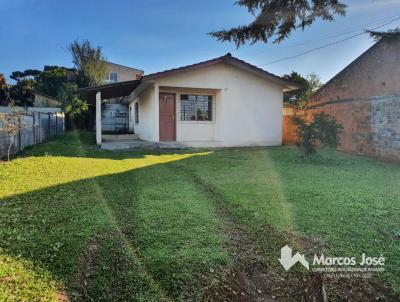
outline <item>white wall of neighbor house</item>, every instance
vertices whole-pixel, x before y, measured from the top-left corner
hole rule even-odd
[[[176,92],[177,112],[177,141],[189,146],[200,147],[257,146],[267,146],[280,145],[282,141],[282,115],[283,87],[256,75],[224,63],[219,64],[157,80],[155,87],[159,87],[160,91]],[[180,121],[179,108],[180,94],[191,91],[195,93],[201,93],[213,95],[213,106],[214,112],[212,121]],[[158,92],[155,96],[155,100],[158,104]],[[158,111],[154,113],[158,117]]]
[[[112,82],[114,81],[110,81],[109,76],[110,78],[109,74],[113,73],[116,74],[117,78],[116,77],[116,82],[120,82],[127,81],[135,80],[142,75],[143,75],[143,71],[137,69],[124,66],[110,62],[105,62],[107,67],[107,71],[106,82]]]

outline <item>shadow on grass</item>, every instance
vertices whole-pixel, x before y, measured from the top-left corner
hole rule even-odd
[[[30,274],[33,285],[38,284],[43,287],[53,279],[64,284],[72,298],[79,300],[154,300],[185,299],[190,292],[192,300],[199,300],[210,277],[217,267],[227,265],[231,260],[224,248],[224,237],[220,231],[222,222],[216,213],[215,202],[226,208],[226,213],[240,222],[264,248],[265,255],[276,263],[282,238],[270,238],[262,223],[270,223],[282,229],[294,227],[311,236],[323,236],[338,244],[339,253],[373,246],[363,238],[373,238],[377,248],[389,241],[395,257],[397,241],[389,239],[392,231],[398,226],[397,221],[386,219],[391,216],[386,206],[395,211],[398,199],[381,196],[390,181],[396,184],[395,170],[367,161],[349,162],[340,166],[318,163],[305,164],[285,157],[290,151],[274,148],[257,150],[233,149],[201,156],[179,154],[176,161],[153,162],[151,166],[142,165],[130,170],[129,159],[144,159],[148,153],[124,152],[107,152],[91,148],[77,132],[75,138],[67,137],[28,150],[27,155],[42,157],[47,154],[63,157],[78,157],[110,160],[119,165],[116,173],[78,180],[4,198],[0,202],[0,236],[2,253],[11,257],[16,264],[25,266],[26,259],[43,268],[37,276]],[[103,175],[113,168],[104,161],[96,161]],[[375,210],[370,213],[364,206],[367,202]],[[394,198],[397,192],[394,186],[392,192],[385,192]],[[9,274],[19,275],[21,271],[9,270]],[[353,223],[343,223],[342,217]],[[26,263],[27,270],[32,271],[32,267]],[[346,241],[353,244],[349,250]],[[36,282],[38,277],[44,282]]]
[[[146,300],[166,300],[183,296],[182,287],[192,288],[191,293],[201,295],[202,280],[197,280],[195,276],[208,275],[211,269],[228,262],[229,258],[223,247],[223,240],[218,233],[219,222],[214,215],[213,207],[188,184],[182,176],[168,169],[169,163],[162,163],[114,174],[90,178],[3,198],[0,203],[0,238],[3,256],[9,257],[21,270],[16,272],[6,265],[2,268],[4,276],[29,274],[22,267],[32,267],[26,260],[33,263],[33,267],[43,273],[26,276],[30,287],[40,286],[34,290],[38,296],[60,284],[65,286],[71,299],[83,300],[88,299],[109,301]],[[3,284],[5,291],[13,289]],[[22,288],[28,284],[19,284]]]
[[[28,147],[18,155],[21,157],[35,157],[52,156],[73,157],[106,159],[119,160],[127,159],[142,158],[147,155],[181,154],[195,153],[199,151],[203,152],[207,149],[200,150],[192,149],[188,150],[170,149],[145,149],[109,150],[105,150],[100,148],[96,145],[94,133],[86,131],[71,131],[62,136],[57,137],[42,144]]]

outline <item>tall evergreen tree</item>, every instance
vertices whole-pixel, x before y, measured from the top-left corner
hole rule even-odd
[[[274,37],[274,43],[279,43],[288,37],[291,32],[299,28],[303,29],[309,26],[319,17],[323,20],[332,21],[335,15],[340,15],[344,16],[346,11],[346,6],[338,0],[240,0],[235,3],[240,6],[247,7],[248,11],[255,16],[254,21],[246,25],[209,33],[220,41],[233,41],[238,47],[248,42],[253,43],[260,41],[266,43],[272,37]]]
[[[91,43],[87,40],[85,40],[81,43],[76,40],[70,44],[68,48],[73,58],[73,62],[77,71],[77,83],[79,87],[85,87],[97,85],[103,83],[107,72],[106,65],[104,61],[104,57],[100,46],[92,47]]]

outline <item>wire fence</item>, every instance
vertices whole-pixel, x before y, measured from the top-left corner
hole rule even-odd
[[[13,139],[13,143],[11,147],[11,155],[21,151],[27,147],[41,143],[55,136],[65,134],[65,116],[63,112],[57,112],[49,113],[37,112],[23,113],[19,113],[20,119],[14,119],[19,124],[18,127],[20,129],[14,139],[12,137],[9,133],[0,132],[0,158],[3,158],[7,156],[9,145]],[[0,113],[3,117],[12,117],[13,113]],[[0,130],[2,127],[5,119],[0,118]]]

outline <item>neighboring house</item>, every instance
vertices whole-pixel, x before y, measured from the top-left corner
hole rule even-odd
[[[106,61],[102,61],[106,64],[107,68],[107,74],[105,79],[105,83],[114,83],[139,79],[144,73],[143,70],[138,69],[125,66],[110,62]]]
[[[307,114],[322,111],[334,116],[344,129],[340,137],[341,144],[339,150],[354,153],[387,158],[400,159],[400,34],[391,33],[384,36],[374,45],[334,77],[315,93],[307,107]]]
[[[176,141],[187,146],[202,147],[255,146],[267,146],[280,145],[282,141],[282,115],[283,91],[297,88],[297,86],[281,78],[227,54],[212,60],[143,76],[140,80],[119,83],[86,88],[81,92],[90,100],[94,100],[96,95],[97,118],[97,142],[101,145],[100,112],[100,101],[112,97],[123,97],[120,104],[125,104],[129,109],[129,129],[141,139],[154,142],[163,141]]]
[[[128,110],[127,106],[121,105],[120,102],[120,97],[115,99],[110,99],[103,103],[102,118],[102,127],[103,131],[108,132],[123,133],[128,131]],[[144,73],[142,70],[121,65],[110,62],[105,61],[107,68],[107,72],[105,80],[105,83],[115,83],[139,79]]]
[[[62,106],[61,102],[53,97],[47,95],[37,91],[33,90],[32,92],[33,98],[33,107],[35,107],[55,108],[54,112],[58,112],[61,111]]]

